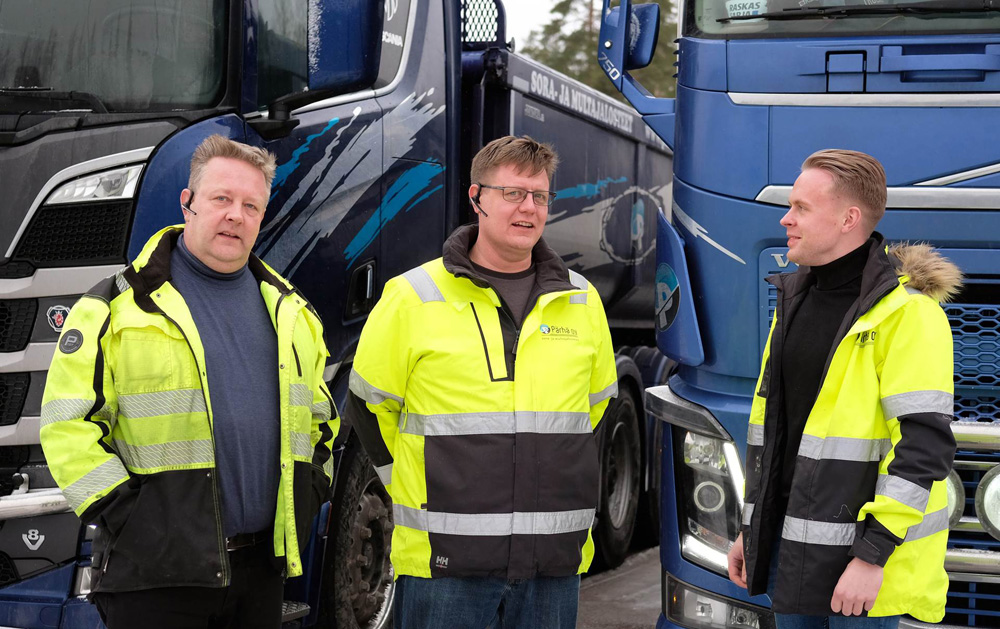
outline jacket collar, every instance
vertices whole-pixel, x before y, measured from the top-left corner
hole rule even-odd
[[[445,242],[443,248],[443,263],[446,270],[456,277],[465,277],[482,289],[490,286],[489,282],[475,270],[469,257],[469,253],[479,234],[478,224],[467,224],[456,229]],[[532,251],[532,262],[536,269],[535,284],[544,293],[580,290],[570,282],[568,269],[559,255],[540,238]]]
[[[148,240],[137,259],[125,270],[124,277],[133,288],[137,302],[145,299],[158,288],[171,279],[171,256],[184,229],[184,225],[173,225],[159,231]],[[248,268],[259,284],[272,284],[282,295],[294,292],[293,287],[276,273],[255,255],[251,253],[248,263]]]
[[[898,286],[900,282],[894,265],[887,253],[887,243],[882,233],[874,232],[868,241],[868,257],[863,273],[857,315],[861,316]],[[807,290],[816,282],[815,275],[809,266],[800,266],[798,271],[770,276],[766,280],[784,294],[784,298],[791,299]]]

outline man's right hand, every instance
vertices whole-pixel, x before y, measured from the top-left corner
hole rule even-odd
[[[744,547],[742,533],[740,533],[728,554],[728,570],[730,579],[742,588],[747,588],[746,573],[746,568],[744,558]]]

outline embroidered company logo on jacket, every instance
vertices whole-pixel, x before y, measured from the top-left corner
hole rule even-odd
[[[552,326],[546,324],[542,324],[539,329],[542,335],[543,340],[579,340],[579,333],[577,329],[558,325]]]

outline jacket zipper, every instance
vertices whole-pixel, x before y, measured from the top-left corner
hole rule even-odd
[[[218,485],[217,468],[213,467],[212,473],[213,503],[215,514],[217,537],[219,544],[222,569],[222,577],[224,585],[228,586],[230,578],[229,574],[230,570],[227,553],[225,549],[225,539],[222,527],[222,518],[219,505],[220,501]],[[210,435],[213,448],[213,455],[217,461],[216,443],[214,435],[214,425],[211,408],[205,392],[207,386],[205,379],[207,371],[199,368],[199,378],[209,420]],[[183,336],[197,365],[198,363],[197,356],[186,333],[181,326],[162,310],[158,303],[153,302],[159,313],[177,328]]]

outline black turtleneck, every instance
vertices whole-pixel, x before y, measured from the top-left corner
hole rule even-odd
[[[818,394],[825,365],[834,343],[840,340],[835,338],[846,315],[860,295],[862,276],[872,242],[871,239],[855,250],[828,264],[810,268],[814,281],[789,324],[782,351],[782,378],[785,427],[785,439],[782,472],[782,503],[787,504],[797,454],[806,422]]]

